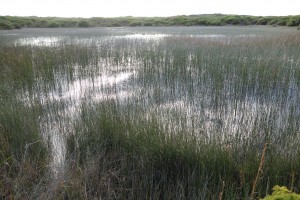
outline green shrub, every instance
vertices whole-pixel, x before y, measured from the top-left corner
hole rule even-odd
[[[261,200],[300,200],[300,195],[292,192],[289,190],[284,186],[281,187],[277,185],[273,187],[273,191],[272,195],[268,195],[263,199]]]
[[[57,22],[51,22],[48,26],[49,28],[53,28],[60,27],[60,24]]]
[[[267,25],[268,23],[268,19],[266,18],[260,18],[258,19],[256,24],[259,25]]]
[[[16,24],[15,22],[14,27],[16,29],[21,29],[23,27],[19,24]]]
[[[85,21],[81,20],[83,21],[79,21],[78,26],[81,27],[89,27],[90,26],[89,22]]]
[[[140,26],[141,24],[142,23],[135,21],[137,22],[134,21],[130,23],[129,26]]]
[[[276,24],[280,26],[285,26],[286,24],[286,20],[284,19],[280,19],[282,20],[279,20]]]
[[[122,25],[120,23],[116,22],[112,23],[110,26],[116,27],[120,27]]]
[[[300,17],[298,16],[292,16],[294,17],[290,17],[288,21],[286,22],[286,26],[296,26],[300,25]]]
[[[0,21],[0,30],[8,30],[13,29],[13,26],[8,22],[4,21]]]
[[[209,25],[214,26],[221,26],[222,24],[221,20],[219,19],[214,19],[210,21],[209,20]]]
[[[65,20],[60,20],[60,26],[63,27],[74,27],[79,23],[75,20],[69,19],[63,19]]]
[[[151,22],[146,22],[142,25],[147,26],[153,26],[153,23]]]

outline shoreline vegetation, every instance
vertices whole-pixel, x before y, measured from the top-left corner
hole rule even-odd
[[[236,25],[246,26],[249,25],[259,25],[282,26],[286,26],[291,27],[300,26],[300,15],[282,16],[260,16],[238,15],[212,14],[204,14],[200,15],[185,15],[166,17],[134,17],[130,16],[110,18],[97,17],[87,18],[70,18],[48,17],[40,17],[32,16],[28,17],[10,16],[0,16],[0,30],[7,30],[25,28],[58,28],[93,27],[109,27],[132,26],[213,26]]]

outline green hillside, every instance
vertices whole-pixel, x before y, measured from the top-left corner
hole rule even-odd
[[[107,18],[98,17],[88,18],[70,18],[48,17],[37,17],[33,16],[29,17],[5,16],[0,16],[0,29],[17,29],[25,27],[44,28],[73,27],[107,27],[130,26],[212,26],[235,25],[261,25],[284,26],[299,26],[300,22],[300,15],[292,16],[259,16],[237,15],[211,14],[204,15],[192,15],[186,16],[186,15],[166,17],[133,17],[129,16],[125,17]]]

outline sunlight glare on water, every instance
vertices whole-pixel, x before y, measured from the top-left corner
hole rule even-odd
[[[44,105],[48,111],[47,114],[41,117],[41,122],[40,127],[43,136],[49,139],[52,149],[52,167],[54,176],[57,177],[63,174],[64,170],[66,150],[64,138],[66,134],[74,132],[72,124],[80,116],[82,103],[87,99],[91,102],[95,102],[104,101],[110,99],[116,99],[121,100],[129,97],[132,93],[121,88],[128,80],[136,74],[136,72],[120,72],[112,75],[104,74],[94,78],[79,79],[69,83],[62,81],[62,87],[60,91],[53,90],[47,94],[44,94],[41,98]],[[51,105],[61,104],[64,105],[56,114],[52,112]]]
[[[170,36],[169,34],[127,34],[129,35],[120,36],[116,36],[116,38],[134,39],[152,40],[157,40]]]
[[[40,37],[26,38],[22,38],[18,39],[15,43],[15,45],[25,45],[42,46],[48,46],[59,45],[59,41],[60,42],[62,41],[64,37],[60,37],[62,36],[58,37]]]

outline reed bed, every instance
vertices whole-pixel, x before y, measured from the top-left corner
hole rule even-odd
[[[3,198],[60,199],[253,199],[266,196],[274,185],[285,185],[295,192],[300,191],[300,151],[299,147],[300,123],[300,37],[297,31],[275,28],[254,28],[259,34],[255,35],[252,28],[234,30],[226,27],[205,29],[192,27],[188,29],[178,28],[121,29],[99,29],[69,34],[52,32],[35,41],[25,30],[27,38],[14,38],[13,42],[1,41],[0,56],[0,101],[0,129],[1,133],[0,158],[0,192]]]

